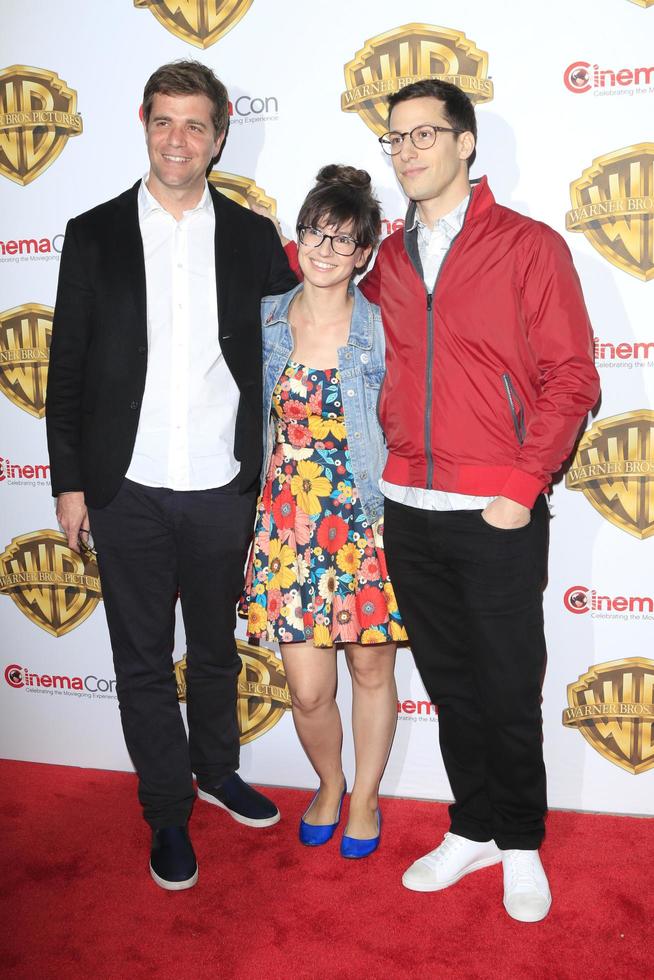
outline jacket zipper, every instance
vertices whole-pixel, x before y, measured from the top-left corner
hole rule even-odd
[[[425,447],[427,467],[427,489],[432,489],[433,479],[433,457],[431,445],[432,385],[433,338],[433,312],[432,305],[433,293],[427,292],[427,332],[426,385],[425,432]]]
[[[524,441],[526,433],[524,410],[522,403],[513,386],[511,378],[507,372],[501,375],[507,398],[515,432],[518,442],[522,445]]]
[[[427,467],[426,489],[433,489],[433,455],[431,447],[432,388],[432,368],[434,344],[433,315],[433,302],[438,284],[445,264],[455,243],[464,230],[467,216],[473,197],[474,187],[471,191],[461,228],[453,238],[443,258],[436,277],[431,294],[425,287],[427,306],[427,355],[425,429],[425,452]],[[409,254],[410,260],[414,263]]]

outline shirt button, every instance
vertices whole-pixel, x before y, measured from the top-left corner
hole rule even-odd
[[[348,359],[352,358],[351,357],[351,352],[349,351],[348,350],[345,354],[345,358]]]
[[[367,364],[369,360],[369,355],[366,353],[362,353],[360,357],[361,362],[365,364]]]
[[[135,410],[138,408],[138,402],[136,401],[132,401],[130,404],[130,409]]]
[[[363,471],[361,474],[361,478],[364,479],[366,479],[368,475],[366,471]]]
[[[140,354],[145,354],[146,352],[146,347],[142,345],[137,348],[137,352]]]
[[[354,397],[355,392],[354,391],[353,389],[348,389],[346,393],[347,393],[348,397]]]
[[[360,437],[361,439],[361,433],[359,432],[355,432],[355,438],[359,439]]]

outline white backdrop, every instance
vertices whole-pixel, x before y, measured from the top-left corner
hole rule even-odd
[[[9,758],[129,770],[113,689],[113,669],[102,604],[94,610],[93,577],[81,580],[55,541],[37,534],[30,544],[14,539],[57,527],[47,476],[45,422],[38,415],[40,385],[47,365],[44,336],[21,334],[30,305],[53,306],[61,244],[67,218],[121,192],[147,170],[147,161],[138,112],[144,81],[159,64],[180,57],[196,57],[212,67],[227,85],[233,106],[232,125],[219,170],[252,180],[273,202],[286,232],[291,235],[297,210],[319,167],[328,162],[351,163],[370,170],[389,225],[403,217],[406,204],[373,133],[357,111],[341,111],[346,66],[372,40],[367,81],[373,85],[384,65],[373,50],[386,43],[391,68],[412,43],[432,52],[431,72],[473,72],[450,52],[467,39],[488,56],[479,73],[492,79],[492,98],[478,107],[479,148],[473,176],[487,173],[497,200],[552,225],[566,237],[581,277],[597,338],[604,399],[569,482],[596,489],[596,507],[574,486],[556,485],[546,609],[549,661],[544,690],[545,744],[551,806],[654,814],[653,578],[654,484],[654,341],[651,324],[651,275],[654,270],[654,136],[652,125],[654,12],[652,0],[556,0],[527,6],[517,0],[413,0],[401,14],[392,0],[318,1],[114,0],[3,0],[0,45],[0,548],[0,675],[1,754]],[[451,795],[437,745],[437,714],[429,706],[408,650],[398,652],[398,729],[382,792],[446,800]],[[274,727],[242,747],[242,774],[270,785],[312,786],[316,778],[299,747],[288,710]],[[33,67],[54,74],[76,93],[79,119],[29,114],[50,105],[39,88],[27,105],[17,94]],[[222,37],[202,49],[180,36],[179,24],[219,23],[232,10],[243,14]],[[583,728],[562,725],[568,687],[593,667],[600,673],[593,692],[583,691],[572,702]],[[68,125],[74,132],[51,163],[30,180],[50,140]],[[63,610],[74,627],[56,638],[36,623]],[[344,670],[338,699],[349,714],[349,684]],[[592,188],[573,200],[570,186],[584,176]],[[345,747],[348,778],[352,778],[353,754],[349,739]],[[178,623],[176,658],[184,653],[183,627]],[[566,231],[566,213],[584,204],[598,207],[571,215]],[[600,249],[576,224],[601,239]],[[598,160],[598,174],[584,174]]]

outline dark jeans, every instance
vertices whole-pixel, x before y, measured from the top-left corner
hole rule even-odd
[[[218,489],[181,492],[144,486],[125,480],[118,494],[106,508],[89,510],[90,524],[97,551],[103,595],[113,653],[121,718],[126,743],[139,777],[139,796],[147,822],[154,828],[185,824],[190,814],[194,797],[192,771],[202,785],[214,785],[239,767],[239,735],[236,708],[237,680],[241,664],[235,644],[236,605],[243,583],[243,569],[254,520],[255,492],[239,495],[236,481]],[[172,660],[176,598],[179,591],[187,643],[187,695],[188,741],[178,704]]]
[[[541,688],[546,656],[543,626],[542,593],[546,577],[549,515],[546,500],[541,495],[533,510],[530,524],[518,530],[498,530],[485,523],[479,510],[442,512],[415,509],[386,500],[384,538],[389,572],[416,663],[430,700],[438,706],[440,745],[455,802],[450,808],[451,831],[476,842],[494,838],[500,848],[537,849],[543,837],[546,806],[546,781],[542,750]]]

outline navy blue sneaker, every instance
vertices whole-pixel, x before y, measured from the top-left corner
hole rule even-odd
[[[175,891],[189,888],[195,885],[198,879],[198,866],[186,826],[176,826],[153,830],[150,869],[154,881],[162,888]]]
[[[280,819],[280,813],[273,802],[244,782],[237,773],[233,773],[224,780],[219,786],[209,787],[198,787],[198,797],[225,810],[239,823],[253,827],[267,827],[276,824]]]

